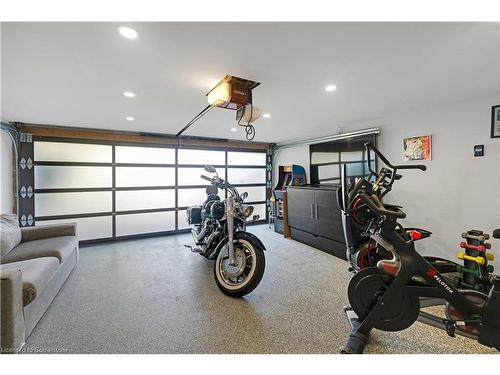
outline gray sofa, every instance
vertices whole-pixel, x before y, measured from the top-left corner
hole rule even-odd
[[[23,346],[25,341],[43,315],[77,263],[79,249],[76,234],[76,224],[50,225],[37,227],[19,228],[16,215],[1,215],[0,293],[1,304],[0,327],[0,348],[2,353],[17,353]]]

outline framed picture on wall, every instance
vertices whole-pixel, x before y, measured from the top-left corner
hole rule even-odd
[[[407,137],[403,139],[403,158],[405,161],[420,160],[431,160],[432,154],[432,135],[424,135],[420,136]]]
[[[491,128],[491,138],[500,138],[500,105],[498,105],[492,107]]]

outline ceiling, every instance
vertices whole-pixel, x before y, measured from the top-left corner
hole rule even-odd
[[[124,39],[117,31],[118,23],[3,23],[1,33],[1,58],[2,120],[69,126],[175,134],[207,104],[205,93],[227,73],[263,83],[254,92],[254,104],[272,117],[256,121],[257,141],[277,142],[335,133],[337,128],[384,118],[393,114],[499,92],[500,24],[496,23],[124,23],[140,33],[136,40]],[[244,140],[244,131],[230,132],[235,125],[235,112],[216,108],[192,126],[186,134]],[[133,91],[137,97],[130,99],[122,96],[123,91]],[[335,84],[338,90],[325,93],[326,84]],[[125,116],[133,116],[136,121],[126,121]]]

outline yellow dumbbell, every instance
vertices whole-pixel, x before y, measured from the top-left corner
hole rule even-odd
[[[457,252],[457,258],[461,260],[468,260],[473,261],[480,265],[484,265],[485,263],[485,258],[479,256],[475,257],[467,255],[463,252],[459,252],[458,254]]]
[[[485,256],[488,261],[493,261],[494,259],[494,254],[490,253],[485,253]]]

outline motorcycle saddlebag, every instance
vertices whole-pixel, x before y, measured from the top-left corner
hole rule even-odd
[[[194,207],[189,207],[187,210],[187,220],[190,225],[193,224],[200,224],[202,221],[201,212],[202,208],[199,206],[192,206]]]

